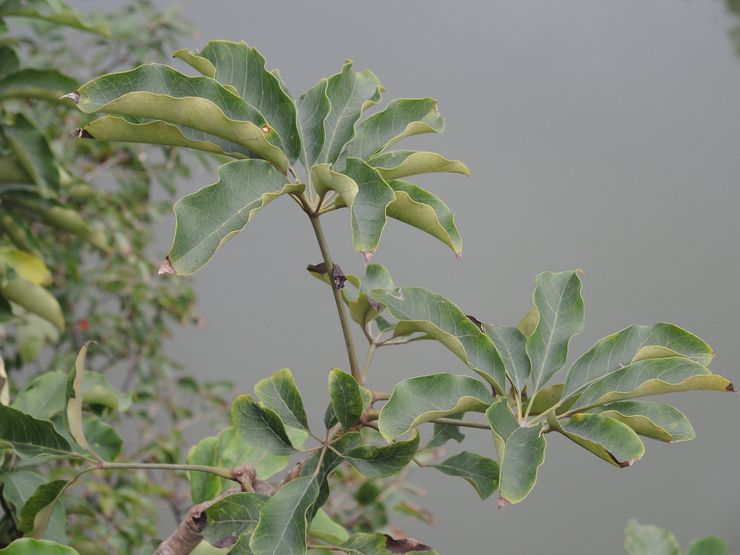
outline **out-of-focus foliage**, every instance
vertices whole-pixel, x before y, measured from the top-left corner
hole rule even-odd
[[[184,458],[188,444],[184,434],[191,425],[207,423],[213,415],[223,414],[224,384],[201,384],[189,376],[165,353],[164,344],[173,326],[197,321],[191,286],[180,280],[158,281],[151,251],[154,225],[170,208],[176,180],[189,176],[190,166],[177,149],[166,147],[154,150],[131,145],[78,141],[69,134],[79,122],[79,114],[57,99],[98,73],[165,58],[189,29],[175,10],[161,12],[148,0],[133,0],[117,13],[82,15],[57,2],[5,2],[0,0],[0,71],[0,343],[5,372],[0,372],[0,402],[53,422],[59,431],[67,429],[64,415],[66,375],[84,341],[95,340],[87,356],[85,427],[103,457],[114,459],[121,441],[108,425],[114,423],[127,434],[126,453],[140,460],[176,461]],[[184,476],[170,473],[155,481],[141,473],[105,475],[73,488],[63,504],[68,516],[68,535],[84,554],[86,540],[108,553],[130,553],[156,534],[156,499],[170,507],[176,519],[189,504]],[[0,475],[4,513],[0,526],[0,547],[20,534],[21,508],[46,475],[53,476],[65,465],[43,461],[21,461],[6,451]],[[65,537],[61,504],[54,512],[50,526],[56,537]]]

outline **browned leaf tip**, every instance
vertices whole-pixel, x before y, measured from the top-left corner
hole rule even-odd
[[[326,268],[326,264],[323,262],[316,264],[309,264],[306,269],[310,272],[321,274],[326,274],[327,272]]]
[[[158,275],[166,275],[164,274],[173,275],[178,275],[171,261],[167,255],[161,263],[158,270]]]
[[[80,99],[80,95],[79,92],[75,91],[61,96],[59,100],[70,99],[76,104],[78,104]]]
[[[505,506],[509,504],[509,503],[505,498],[501,497],[500,496],[497,502],[497,506],[499,510],[505,507]]]
[[[94,139],[94,137],[86,130],[82,128],[78,128],[71,132],[71,135],[76,138],[85,139]]]
[[[332,270],[332,278],[337,289],[342,289],[344,286],[346,281],[346,277],[339,266],[340,265],[334,264]],[[327,274],[327,268],[326,263],[322,262],[317,264],[309,264],[306,269],[310,272],[317,273],[321,275]]]
[[[729,392],[733,392],[738,393],[738,392],[733,383],[729,383],[727,387],[724,389]]]
[[[430,546],[423,544],[417,540],[410,538],[405,538],[395,539],[388,535],[385,535],[386,539],[386,548],[392,553],[405,553],[423,551],[431,551],[432,549]]]
[[[470,315],[466,315],[466,317],[470,320],[482,331],[483,331],[483,322],[478,319],[474,316]]]

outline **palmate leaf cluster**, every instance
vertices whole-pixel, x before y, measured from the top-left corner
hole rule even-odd
[[[252,394],[237,395],[230,409],[231,426],[193,446],[187,462],[193,501],[199,509],[198,526],[205,541],[232,554],[319,553],[385,554],[434,551],[416,540],[392,537],[380,525],[365,531],[342,519],[331,503],[335,473],[355,472],[369,489],[374,481],[400,476],[412,465],[466,480],[484,500],[498,491],[499,506],[523,502],[534,486],[547,448],[546,434],[554,432],[617,467],[628,467],[644,456],[643,436],[671,443],[694,437],[690,422],[677,408],[642,397],[691,390],[734,391],[732,383],[708,369],[714,352],[700,337],[669,323],[629,327],[599,341],[571,364],[568,357],[569,342],[584,328],[584,309],[579,272],[545,272],[536,277],[532,308],[517,326],[490,326],[438,294],[419,287],[398,287],[385,267],[368,263],[364,276],[345,274],[332,262],[317,219],[329,212],[347,209],[353,246],[368,259],[377,248],[389,217],[431,234],[459,254],[462,244],[450,209],[435,195],[401,178],[431,172],[468,173],[465,165],[435,153],[395,150],[395,143],[413,134],[443,131],[443,122],[433,98],[399,99],[365,113],[380,102],[383,87],[372,71],[356,71],[350,62],[295,99],[278,72],[266,69],[264,56],[245,43],[213,41],[200,51],[178,51],[174,54],[202,75],[188,75],[166,65],[151,64],[98,77],[65,96],[84,113],[97,117],[75,133],[87,140],[136,142],[197,149],[229,161],[220,166],[218,181],[176,202],[177,227],[173,244],[159,272],[184,276],[202,268],[225,241],[243,229],[266,204],[284,195],[293,200],[311,221],[325,260],[308,271],[329,285],[336,299],[353,372],[332,369],[327,376],[328,404],[321,429],[312,428],[292,372],[284,368],[257,383]],[[371,356],[377,348],[423,340],[443,345],[471,371],[423,375],[403,380],[388,394],[366,388],[367,371],[356,371],[351,337],[345,329],[345,309],[367,338]],[[49,421],[3,406],[5,418],[23,425],[0,427],[0,439],[19,457],[77,452],[83,461],[96,461],[96,468],[115,469],[92,444],[80,416],[84,398],[79,363],[68,379],[66,410],[71,438],[62,437]],[[69,482],[60,479],[40,486],[25,506],[36,537],[44,537],[44,520]],[[463,426],[488,432],[497,459],[463,450],[441,461],[433,453],[451,440],[463,442]],[[161,545],[183,542],[177,531]],[[551,383],[562,372],[562,383]]]
[[[123,141],[182,146],[236,159],[219,167],[219,181],[181,199],[175,206],[178,230],[162,271],[184,275],[201,269],[226,240],[245,227],[257,211],[281,195],[303,196],[306,206],[318,213],[346,207],[350,215],[353,247],[368,257],[377,249],[388,218],[394,218],[427,232],[460,253],[463,246],[450,209],[436,196],[403,178],[429,172],[469,173],[465,165],[435,153],[393,149],[396,143],[409,135],[442,131],[445,127],[434,98],[393,99],[385,108],[363,118],[365,111],[380,102],[383,86],[370,70],[356,71],[348,61],[338,73],[321,81],[295,100],[277,72],[266,70],[264,56],[244,42],[211,41],[199,52],[180,50],[174,54],[204,75],[192,77],[166,65],[150,64],[125,72],[106,75],[85,84],[69,96],[83,113],[104,115],[78,131],[79,136],[104,141]],[[294,166],[299,162],[306,170],[300,180]]]

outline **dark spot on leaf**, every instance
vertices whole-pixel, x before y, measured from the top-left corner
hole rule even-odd
[[[388,535],[386,535],[386,548],[392,553],[407,553],[417,551],[430,551],[432,548],[412,538],[407,538],[395,539]]]
[[[482,322],[474,316],[470,315],[466,315],[466,317],[470,320],[482,331],[483,331],[483,322]]]
[[[71,133],[73,137],[84,139],[94,139],[94,137],[86,130],[82,128],[77,128],[79,129],[76,129]]]
[[[172,275],[177,275],[176,271],[168,255],[162,262],[158,270],[158,275],[163,275],[167,274]]]
[[[630,467],[632,465],[632,461],[620,461],[622,462],[618,462],[619,467],[622,468]]]

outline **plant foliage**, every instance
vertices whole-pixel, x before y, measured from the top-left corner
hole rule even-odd
[[[421,287],[397,287],[386,268],[368,263],[364,275],[345,274],[333,261],[320,221],[327,213],[346,210],[352,246],[368,260],[379,248],[389,217],[424,231],[460,255],[463,246],[451,211],[441,199],[405,178],[434,172],[469,173],[464,163],[434,153],[395,149],[398,143],[415,134],[443,132],[444,122],[434,98],[401,98],[380,104],[384,89],[376,75],[349,62],[302,94],[294,97],[278,72],[266,68],[265,57],[244,42],[211,41],[200,51],[179,50],[174,54],[200,75],[183,73],[167,65],[149,64],[100,76],[66,93],[65,100],[93,119],[75,132],[86,143],[130,142],[200,150],[222,161],[216,181],[174,203],[177,222],[172,247],[160,267],[160,274],[190,275],[207,264],[225,241],[242,231],[267,204],[284,196],[308,216],[324,260],[307,268],[333,293],[347,347],[348,371],[330,370],[324,430],[310,427],[303,400],[289,369],[280,370],[233,400],[230,427],[199,442],[190,452],[187,463],[148,463],[149,468],[189,471],[194,506],[157,552],[191,553],[202,539],[233,554],[332,552],[374,554],[434,551],[419,541],[385,535],[387,518],[373,514],[387,509],[386,479],[396,477],[402,483],[410,464],[467,481],[484,500],[498,490],[498,506],[523,502],[532,490],[546,456],[548,434],[554,433],[618,468],[630,467],[644,455],[642,436],[669,442],[692,439],[694,432],[685,416],[673,406],[641,398],[689,390],[735,391],[732,382],[708,369],[714,353],[705,341],[674,324],[631,326],[601,340],[569,365],[569,343],[584,328],[584,302],[579,271],[545,272],[535,278],[533,306],[518,326],[495,327],[467,314],[452,301]],[[67,436],[63,437],[49,417],[3,407],[9,418],[23,420],[25,434],[3,425],[0,441],[19,456],[66,455],[72,462],[68,477],[40,485],[23,507],[29,507],[24,525],[38,538],[46,538],[44,521],[68,485],[95,469],[147,468],[146,464],[105,457],[79,409],[85,398],[83,353],[65,385]],[[440,343],[468,369],[403,379],[389,393],[367,390],[368,369],[376,349],[422,340]],[[437,450],[450,440],[465,441],[460,428],[478,429],[490,434],[493,458],[463,450],[441,461]],[[349,518],[331,502],[334,488],[356,481],[361,520]],[[368,341],[368,364],[360,368],[350,327],[355,322]],[[42,267],[11,274],[42,288]],[[54,180],[38,178],[39,197],[58,186]],[[424,511],[402,500],[397,507],[424,517]]]

